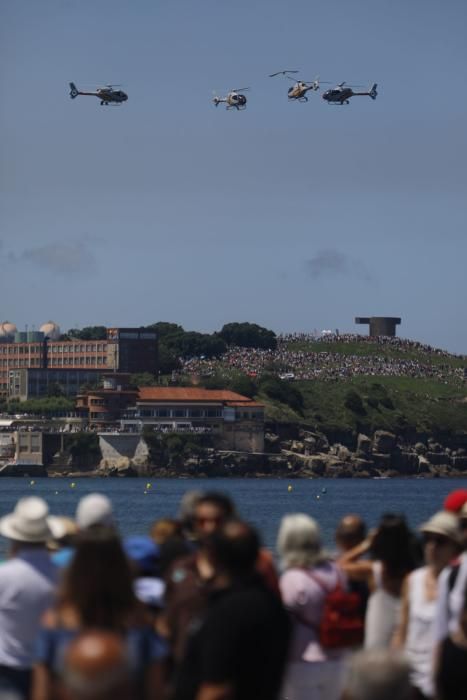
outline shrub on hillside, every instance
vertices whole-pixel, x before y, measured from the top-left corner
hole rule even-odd
[[[346,394],[344,399],[344,403],[345,407],[354,413],[361,415],[365,415],[366,411],[361,397],[355,390],[351,389]]]
[[[266,394],[269,398],[274,399],[289,406],[289,407],[298,412],[301,412],[303,408],[303,397],[301,393],[294,385],[289,382],[284,381],[271,376],[267,376],[260,381],[260,390]]]

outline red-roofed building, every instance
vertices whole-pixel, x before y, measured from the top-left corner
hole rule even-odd
[[[126,410],[121,421],[121,430],[140,432],[145,427],[167,432],[190,431],[201,432],[208,431],[217,437],[216,443],[220,448],[250,452],[264,452],[264,406],[237,393],[225,390],[213,390],[194,387],[143,387],[138,390],[135,404]]]

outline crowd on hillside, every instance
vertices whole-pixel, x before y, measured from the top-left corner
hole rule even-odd
[[[290,333],[278,335],[278,344],[298,342],[319,342],[325,344],[333,344],[337,345],[342,344],[365,343],[393,349],[402,352],[410,353],[414,352],[427,354],[433,356],[452,358],[462,358],[463,356],[450,353],[446,350],[435,348],[429,345],[395,336],[370,336],[366,335],[333,333],[324,335],[318,335],[315,333]]]
[[[74,519],[50,515],[46,501],[35,496],[20,499],[12,512],[0,518],[0,534],[10,542],[9,558],[0,564],[0,699],[5,700],[402,700],[465,700],[467,685],[467,490],[453,491],[416,533],[410,530],[403,515],[386,513],[375,530],[368,533],[363,517],[351,513],[336,524],[334,554],[324,552],[318,523],[306,513],[287,514],[278,525],[277,560],[261,544],[257,531],[242,519],[231,499],[222,493],[189,491],[183,497],[177,519],[162,517],[145,526],[140,536],[122,537],[111,501],[104,494],[92,493],[80,499]]]
[[[240,347],[232,347],[218,359],[191,358],[182,362],[182,374],[209,376],[225,373],[231,370],[238,370],[252,377],[258,377],[267,372],[274,372],[286,379],[297,380],[309,380],[316,379],[330,381],[357,376],[385,376],[433,379],[445,382],[452,381],[465,382],[466,376],[463,367],[455,367],[448,362],[432,362],[433,358],[456,358],[446,351],[395,337],[382,337],[372,338],[367,336],[343,335],[331,335],[317,339],[311,334],[301,334],[279,335],[276,349],[260,349]],[[343,344],[353,344],[357,342],[367,342],[381,347],[381,353],[367,355],[347,354],[336,351],[336,346]],[[320,351],[309,351],[302,349],[302,345],[309,342],[320,343]],[[398,355],[417,353],[420,359]],[[386,353],[386,349],[397,350],[397,354]],[[294,345],[298,345],[299,349],[294,349]]]

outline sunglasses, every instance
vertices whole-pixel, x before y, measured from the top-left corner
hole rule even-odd
[[[441,535],[433,533],[424,533],[424,540],[425,544],[426,544],[431,542],[437,546],[443,546],[447,544],[451,541],[448,537]]]
[[[199,517],[195,517],[194,521],[195,521],[196,524],[201,526],[212,523],[217,525],[221,525],[224,519],[220,516],[209,517],[203,516],[205,517],[201,516]]]

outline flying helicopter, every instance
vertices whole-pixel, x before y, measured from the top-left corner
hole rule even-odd
[[[225,97],[220,97],[214,94],[213,102],[216,107],[221,103],[226,103],[226,109],[228,110],[234,108],[238,110],[238,111],[246,109],[247,99],[243,92],[249,90],[248,86],[247,88],[235,89],[230,90]]]
[[[294,85],[288,90],[288,100],[296,100],[300,102],[307,102],[309,98],[305,95],[309,90],[315,91],[319,90],[320,85],[319,76],[318,76],[312,81],[302,81],[290,76],[289,73],[298,73],[298,70],[284,70],[269,75],[269,77],[274,77],[278,75],[283,75],[290,80],[294,81]]]
[[[107,106],[110,104],[116,105],[127,101],[128,97],[126,93],[121,90],[115,90],[114,87],[120,87],[115,85],[109,85],[99,88],[92,92],[79,91],[74,83],[70,82],[69,84],[70,88],[70,98],[74,99],[79,95],[87,95],[99,97],[101,106]]]
[[[323,93],[322,98],[330,104],[349,104],[349,98],[356,96],[368,96],[375,100],[377,96],[377,84],[375,83],[366,92],[356,92],[344,82],[342,82],[332,89],[328,90]],[[361,87],[359,86],[352,86],[355,87]]]

